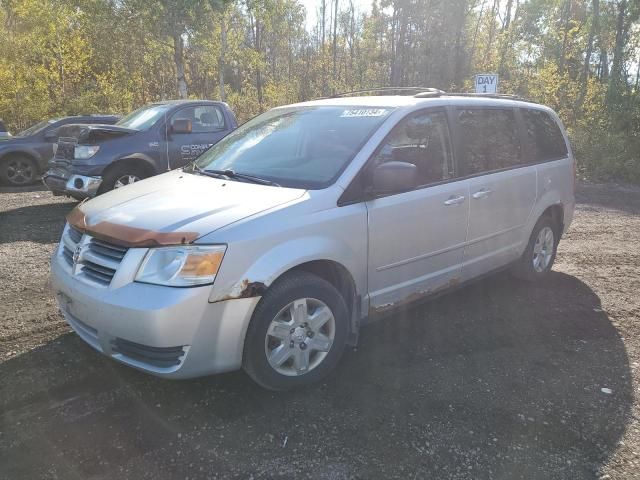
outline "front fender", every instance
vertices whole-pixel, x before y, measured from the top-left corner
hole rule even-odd
[[[80,174],[92,176],[104,176],[107,170],[111,168],[119,162],[132,161],[137,161],[142,162],[155,174],[159,173],[160,169],[158,168],[157,163],[153,158],[148,155],[141,153],[132,153],[124,156],[116,158],[110,161],[104,161],[101,159],[96,159],[96,162],[93,162],[85,164],[74,164],[74,169]]]
[[[234,257],[243,253],[228,251],[224,259],[220,277],[216,282],[209,299],[210,303],[232,299],[262,296],[268,287],[284,273],[302,264],[313,261],[332,261],[341,265],[350,273],[354,281],[357,292],[361,292],[365,289],[366,271],[359,272],[357,261],[359,253],[354,251],[350,246],[334,238],[319,236],[306,236],[279,244],[267,250],[248,267],[236,270],[234,266]]]
[[[37,150],[26,145],[17,145],[13,146],[2,146],[5,148],[0,148],[0,161],[6,157],[13,154],[19,154],[27,156],[31,158],[39,164],[41,164],[43,160],[42,156]]]

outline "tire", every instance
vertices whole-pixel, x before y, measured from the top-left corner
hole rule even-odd
[[[135,164],[131,164],[123,163],[108,170],[104,177],[97,194],[101,194],[144,179],[149,176],[145,169]]]
[[[312,384],[322,379],[336,366],[345,348],[348,330],[348,311],[344,298],[335,287],[323,279],[307,272],[292,272],[279,279],[267,291],[256,307],[245,338],[243,357],[243,368],[254,381],[265,388],[273,390],[284,390]]]
[[[512,274],[516,277],[528,281],[538,281],[546,277],[551,270],[555,260],[560,234],[559,227],[550,216],[542,216],[535,225],[527,246],[522,256],[512,268]]]
[[[30,157],[23,155],[12,155],[0,161],[0,178],[4,184],[11,186],[17,187],[29,185],[35,182],[38,168],[35,161]]]

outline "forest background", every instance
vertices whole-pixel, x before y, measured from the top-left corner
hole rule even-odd
[[[46,118],[79,113],[125,113],[152,101],[174,98],[222,99],[230,104],[241,122],[271,107],[346,91],[385,86],[429,86],[453,92],[473,91],[474,73],[499,73],[501,93],[512,93],[555,108],[568,128],[582,178],[613,179],[640,184],[640,0],[372,0],[207,0],[0,0],[0,116],[14,132]]]

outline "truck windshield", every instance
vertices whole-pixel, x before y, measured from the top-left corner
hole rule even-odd
[[[313,189],[325,188],[335,181],[370,136],[388,116],[393,109],[389,108],[342,106],[309,106],[280,108],[269,111],[251,120],[227,136],[195,161],[199,170],[227,171],[262,178],[286,187]]]
[[[25,137],[33,135],[41,131],[49,125],[59,120],[60,119],[52,119],[50,120],[42,121],[22,131],[15,135],[17,137]]]
[[[148,105],[134,111],[124,117],[116,123],[116,125],[136,130],[147,130],[153,126],[160,118],[162,118],[169,108],[169,105],[159,105]]]

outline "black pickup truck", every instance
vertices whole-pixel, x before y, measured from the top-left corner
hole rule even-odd
[[[131,113],[112,126],[98,125],[68,125],[59,132],[58,148],[54,158],[49,163],[49,169],[44,176],[43,181],[55,195],[68,195],[78,199],[91,197],[160,173],[186,165],[237,127],[237,120],[226,103],[204,100],[182,100],[152,103]]]
[[[70,116],[42,121],[13,136],[8,136],[0,139],[0,179],[3,183],[13,186],[20,186],[32,183],[46,170],[48,161],[53,157],[56,143],[58,139],[58,132],[61,127],[68,124],[81,124],[92,123],[113,124],[118,120],[119,116],[109,115],[95,115]]]

